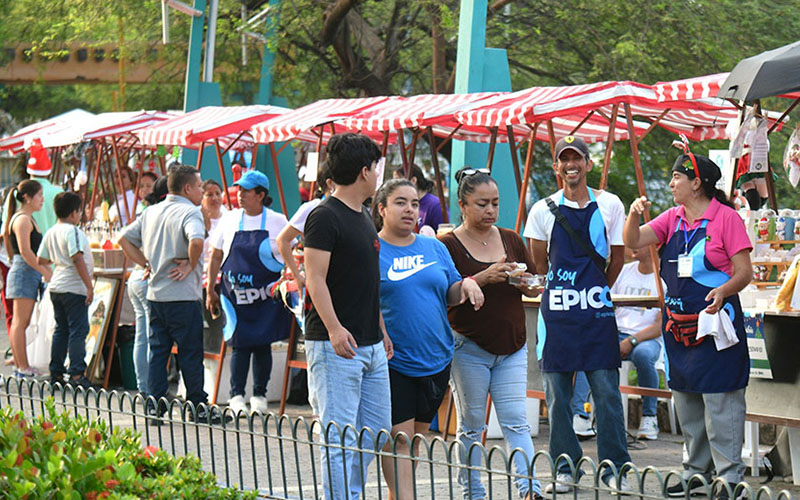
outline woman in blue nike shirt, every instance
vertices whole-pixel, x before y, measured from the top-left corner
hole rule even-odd
[[[392,437],[402,432],[409,436],[426,432],[443,399],[449,379],[454,342],[447,316],[447,307],[468,302],[477,310],[483,305],[483,293],[473,278],[462,280],[445,246],[436,239],[413,233],[419,214],[419,195],[414,184],[402,178],[386,182],[377,192],[373,206],[373,215],[380,239],[380,296],[382,316],[386,330],[394,346],[394,355],[389,362],[392,405]],[[382,463],[392,499],[413,498],[412,467],[409,460],[398,461],[395,467],[394,459],[385,459]],[[396,439],[396,453],[402,455],[410,454],[409,440],[401,437]],[[392,451],[391,444],[387,444],[386,451]]]

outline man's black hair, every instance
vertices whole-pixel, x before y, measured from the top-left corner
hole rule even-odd
[[[362,134],[347,133],[332,136],[327,147],[327,160],[332,179],[335,184],[345,186],[353,184],[364,166],[371,169],[372,163],[382,158],[380,148],[368,137]]]
[[[169,193],[176,194],[180,194],[183,190],[184,186],[195,181],[196,177],[200,172],[194,167],[186,165],[173,165],[168,174],[168,187]]]
[[[54,199],[54,210],[58,219],[66,219],[73,213],[81,209],[82,201],[80,195],[70,191],[65,191],[56,195]]]

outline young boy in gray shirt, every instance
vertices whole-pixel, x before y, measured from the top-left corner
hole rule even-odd
[[[84,373],[86,369],[85,354],[85,341],[89,331],[88,308],[93,299],[93,288],[91,278],[93,264],[88,239],[82,230],[77,227],[81,217],[81,196],[72,192],[61,192],[54,198],[54,209],[59,222],[46,232],[38,252],[38,261],[40,265],[55,264],[55,269],[48,287],[53,308],[56,325],[52,338],[51,359],[49,366],[51,384],[58,382],[63,384],[65,371],[70,375],[67,383],[76,387],[88,388],[92,385]],[[69,352],[69,370],[65,369],[64,363]]]

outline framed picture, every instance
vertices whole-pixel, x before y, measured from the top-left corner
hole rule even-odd
[[[89,319],[89,332],[86,338],[86,349],[85,360],[87,367],[86,373],[88,378],[94,382],[98,358],[104,343],[109,321],[112,314],[120,280],[104,277],[97,277],[94,283],[93,291],[94,293],[93,300],[88,309]]]

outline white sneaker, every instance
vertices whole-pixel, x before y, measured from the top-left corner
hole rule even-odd
[[[572,490],[575,482],[571,474],[565,473],[557,473],[554,484],[553,481],[547,485],[545,489],[545,494],[552,495],[554,491],[559,494],[568,493]]]
[[[637,436],[642,439],[653,440],[657,440],[659,431],[657,416],[643,416],[639,427]]]
[[[622,476],[618,486],[617,483],[617,477],[612,476],[606,480],[602,481],[612,490],[611,493],[613,495],[628,495],[634,493],[627,481],[626,477]]]
[[[244,397],[241,395],[236,395],[231,398],[228,404],[231,411],[238,417],[241,413],[247,413],[247,408]]]
[[[266,397],[260,396],[252,396],[250,399],[250,403],[251,413],[259,412],[265,415],[268,413],[268,403]]]
[[[578,414],[573,415],[573,429],[576,435],[581,439],[588,439],[596,436],[596,432],[592,425],[591,419],[585,418]]]

